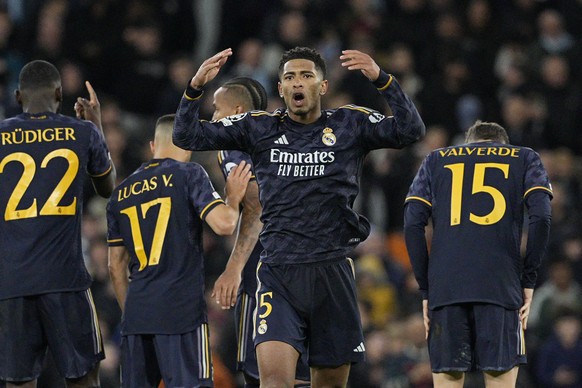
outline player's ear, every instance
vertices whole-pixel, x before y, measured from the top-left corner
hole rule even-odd
[[[62,94],[62,87],[57,87],[55,90],[55,100],[58,102],[62,102],[63,99]]]
[[[18,103],[18,105],[22,106],[22,95],[20,91],[20,90],[16,89],[14,93],[16,102]]]
[[[324,95],[327,93],[328,87],[328,82],[327,80],[323,80],[320,85],[320,90],[319,94],[323,96]]]
[[[283,98],[283,95],[281,82],[278,82],[278,92],[281,98]]]
[[[235,114],[240,114],[244,112],[245,111],[243,107],[240,105],[236,105],[235,112]]]
[[[149,143],[151,152],[153,153],[151,154],[155,154],[155,141],[150,141]]]

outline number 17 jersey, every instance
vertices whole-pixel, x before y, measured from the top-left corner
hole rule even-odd
[[[204,262],[202,246],[202,236],[203,220],[215,206],[224,203],[220,196],[214,189],[205,170],[197,163],[184,163],[171,159],[154,159],[142,166],[115,189],[107,205],[108,241],[109,246],[124,246],[130,255],[129,265],[130,279],[121,329],[123,335],[144,334],[182,334],[193,330],[207,320],[204,292]]]
[[[520,251],[525,199],[531,193],[540,191],[552,195],[549,179],[538,154],[529,148],[490,142],[478,142],[435,150],[425,158],[409,190],[406,202],[417,201],[431,208],[432,223],[434,228],[428,263],[429,301],[431,308],[457,303],[472,302],[494,303],[509,308],[521,307],[522,293],[521,280],[523,261]]]

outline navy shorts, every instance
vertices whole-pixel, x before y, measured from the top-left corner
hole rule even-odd
[[[430,311],[430,327],[428,341],[432,371],[436,373],[443,372],[461,371],[465,372],[478,370],[483,371],[507,371],[520,364],[527,362],[523,332],[518,310],[509,310],[499,305],[487,304],[460,304],[441,307]]]
[[[257,269],[258,284],[257,299],[259,305],[255,314],[255,345],[268,341],[280,341],[290,344],[301,354],[308,352],[308,362],[310,366],[331,367],[365,360],[364,342],[358,306],[352,260],[344,258],[336,261],[289,265],[274,265],[266,263],[260,263]]]
[[[54,293],[32,296],[13,298],[0,301],[0,363],[0,380],[15,382],[23,382],[37,379],[41,372],[47,348],[51,350],[57,368],[62,376],[68,379],[81,378],[94,369],[100,360],[104,359],[103,345],[95,308],[90,290],[85,291]]]
[[[166,335],[156,334],[126,335],[122,337],[121,350],[121,365],[122,387],[127,388],[137,388],[158,387],[162,378],[166,387],[213,387],[212,377],[213,371],[209,344],[208,325],[203,324],[193,331],[184,334]]]
[[[256,305],[256,297],[241,291],[239,293],[235,307],[235,322],[237,326],[237,370],[241,370],[245,374],[259,380],[258,365],[253,340],[253,315]],[[296,379],[306,381],[310,381],[310,369],[307,363],[307,353],[303,353],[298,361],[296,373]]]

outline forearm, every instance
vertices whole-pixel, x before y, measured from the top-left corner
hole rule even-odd
[[[528,234],[522,281],[522,288],[534,288],[537,280],[537,272],[547,248],[549,238],[551,219],[550,197],[542,192],[537,193],[533,193],[527,198],[527,202],[529,213],[529,221]]]
[[[127,274],[127,269],[123,266],[110,266],[110,276],[116,297],[119,305],[122,311],[124,311],[125,300],[126,300],[129,281]]]
[[[424,300],[427,299],[429,286],[428,281],[428,264],[429,256],[425,233],[425,229],[430,211],[424,205],[412,202],[405,204],[405,212],[404,233],[405,241],[414,273]]]
[[[381,71],[380,75],[374,84],[386,100],[392,111],[396,127],[399,137],[399,145],[402,147],[415,142],[425,135],[425,126],[413,102],[403,90],[397,81],[393,76]]]
[[[258,241],[259,235],[262,229],[263,224],[260,220],[260,210],[244,208],[241,217],[239,230],[234,247],[227,264],[227,269],[232,269],[241,272],[246,264]]]
[[[182,97],[178,107],[172,135],[174,144],[179,147],[190,150],[197,150],[196,127],[199,120],[199,104],[203,93],[188,86]]]

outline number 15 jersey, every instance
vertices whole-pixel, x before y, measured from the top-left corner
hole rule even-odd
[[[522,288],[520,283],[524,264],[520,252],[525,200],[531,193],[540,191],[552,195],[549,179],[538,154],[529,148],[490,142],[478,142],[435,150],[425,158],[409,190],[406,202],[420,202],[431,209],[433,232],[428,263],[429,304],[431,308],[463,302],[480,302],[497,304],[509,308],[521,307]]]

